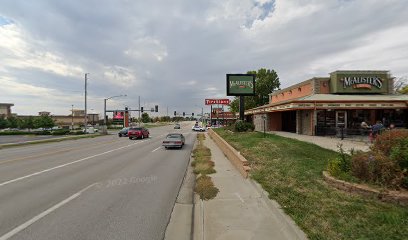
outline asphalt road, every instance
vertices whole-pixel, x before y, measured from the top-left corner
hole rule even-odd
[[[191,123],[183,123],[181,130],[174,130],[172,125],[150,129],[151,138],[142,140],[131,140],[113,135],[95,138],[9,148],[0,150],[0,240],[11,239],[65,239],[69,240],[80,239],[144,239],[148,240],[163,239],[164,235],[189,159],[190,153],[197,135],[191,132]],[[166,150],[160,145],[166,133],[180,131],[186,136],[186,145],[180,150]]]
[[[29,141],[33,141],[40,140],[56,138],[61,138],[65,136],[42,135],[1,135],[0,138],[0,144],[15,143],[20,143]]]

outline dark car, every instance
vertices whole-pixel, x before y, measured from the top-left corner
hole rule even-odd
[[[172,147],[182,148],[182,147],[185,143],[185,137],[180,133],[171,133],[170,135],[169,133],[163,141],[162,145],[167,149],[168,148],[174,148]]]
[[[121,137],[127,137],[128,136],[128,132],[129,128],[124,128],[118,132],[118,136]]]
[[[130,127],[128,131],[128,135],[129,139],[141,138],[142,139],[147,138],[149,137],[149,133],[148,129],[147,129],[143,127]]]

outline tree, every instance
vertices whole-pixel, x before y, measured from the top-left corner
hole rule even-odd
[[[394,82],[394,91],[395,93],[404,94],[408,94],[408,76],[404,76],[402,77],[396,78]]]
[[[141,117],[141,121],[144,123],[146,123],[150,122],[150,118],[148,113],[144,112],[146,113],[143,113]]]
[[[3,129],[8,127],[9,126],[9,122],[6,120],[8,119],[6,119],[2,116],[0,116],[0,129]]]
[[[253,108],[267,104],[269,101],[269,94],[275,90],[280,89],[280,82],[277,73],[273,70],[262,68],[257,71],[248,71],[247,74],[256,74],[255,96],[245,96],[245,110]],[[235,113],[239,111],[239,97],[235,97],[230,104],[230,111]]]
[[[51,127],[55,126],[54,120],[49,116],[39,116],[41,117],[36,117],[33,121],[33,126],[36,128],[53,128]]]
[[[160,116],[160,121],[163,122],[170,122],[171,120],[170,116],[162,116],[161,118]]]
[[[30,130],[30,129],[34,128],[34,117],[30,116],[26,118],[20,118],[19,124],[19,128],[24,129],[26,128]]]
[[[404,94],[408,94],[408,85],[405,86],[399,90],[399,93]]]
[[[7,119],[8,123],[8,127],[13,128],[18,128],[19,124],[19,119],[16,119],[18,118],[11,116],[13,117],[10,117]]]

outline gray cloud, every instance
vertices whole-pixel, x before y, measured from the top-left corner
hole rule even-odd
[[[264,67],[276,69],[284,87],[314,76],[326,76],[329,72],[339,69],[389,69],[397,76],[407,75],[406,71],[408,46],[404,44],[408,30],[408,2],[395,0],[385,1],[376,0],[356,1],[281,0],[199,1],[178,0],[174,1],[95,1],[41,1],[3,0],[0,4],[0,57],[3,61],[0,67],[0,80],[2,84],[1,102],[15,102],[14,111],[23,114],[33,114],[42,110],[48,110],[58,114],[67,114],[72,103],[79,108],[83,107],[83,80],[85,72],[89,72],[89,85],[90,107],[102,112],[103,98],[120,94],[128,94],[126,98],[111,100],[108,105],[113,108],[120,108],[126,105],[136,108],[139,95],[147,108],[159,104],[163,115],[168,106],[170,114],[174,111],[200,112],[205,98],[225,96],[225,74],[244,72]]]

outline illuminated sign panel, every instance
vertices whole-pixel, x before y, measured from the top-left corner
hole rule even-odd
[[[226,75],[227,85],[227,96],[251,96],[255,94],[255,75],[253,74],[228,74]]]
[[[119,111],[115,111],[113,114],[113,119],[116,120],[123,120],[124,118],[124,112]]]

